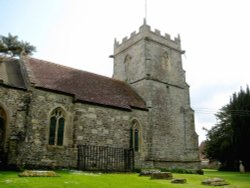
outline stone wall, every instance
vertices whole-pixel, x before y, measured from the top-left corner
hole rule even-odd
[[[70,96],[59,94],[32,88],[31,92],[30,107],[28,113],[28,122],[26,126],[26,135],[24,141],[18,146],[20,147],[19,152],[18,160],[19,165],[44,166],[76,166],[76,150],[74,150],[73,140],[72,123],[73,98]],[[49,131],[50,115],[53,110],[58,107],[62,108],[66,112],[65,123],[64,146],[52,146],[48,145]]]
[[[115,51],[114,68],[114,72],[113,76],[116,80],[117,79],[131,83],[141,79],[145,77],[146,73],[144,61],[145,53],[145,47],[143,39],[142,40],[136,41],[136,45],[131,45],[130,48],[122,49],[122,51],[116,50]]]
[[[74,140],[76,145],[80,144],[84,144],[102,146],[106,146],[122,148],[129,148],[130,138],[130,131],[132,120],[135,119],[139,121],[141,127],[140,150],[139,152],[136,152],[136,164],[139,165],[143,159],[147,156],[148,152],[148,134],[149,130],[147,120],[147,111],[136,110],[134,109],[131,111],[133,112],[116,109],[99,106],[89,105],[80,103],[76,103],[75,106],[74,124],[75,136]]]
[[[1,108],[5,111],[6,115],[5,129],[4,138],[4,143],[5,143],[3,147],[4,152],[7,154],[8,162],[10,164],[16,163],[17,159],[18,152],[17,150],[18,148],[17,144],[18,140],[23,139],[24,135],[26,134],[25,129],[25,128],[27,121],[27,111],[29,107],[29,99],[30,93],[26,91],[12,88],[3,86],[0,86],[0,104]]]
[[[70,96],[54,93],[37,89],[32,89],[32,99],[30,103],[29,122],[27,125],[27,132],[26,137],[19,152],[19,164],[37,166],[47,166],[51,167],[56,166],[73,167],[77,167],[77,144],[83,144],[116,147],[129,148],[129,130],[131,126],[131,120],[136,119],[140,122],[142,129],[141,148],[140,152],[136,153],[136,160],[139,162],[144,159],[147,154],[147,133],[148,129],[147,120],[147,112],[140,110],[127,111],[119,109],[110,108],[96,105],[86,104],[78,102],[73,103],[73,98]],[[60,146],[48,145],[49,129],[49,121],[50,113],[57,107],[62,108],[66,114],[65,122],[64,145]]]

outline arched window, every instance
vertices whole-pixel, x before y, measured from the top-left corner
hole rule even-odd
[[[63,144],[64,135],[65,119],[65,115],[62,109],[60,108],[56,108],[51,114],[50,118],[49,135],[49,145],[55,145],[62,146]]]
[[[161,57],[162,61],[161,59],[162,63],[162,67],[170,70],[171,68],[171,66],[169,54],[166,50],[162,55]]]
[[[3,108],[0,107],[0,152],[3,148],[5,137],[5,132],[6,126],[5,128],[6,124],[5,126],[6,122],[6,114]]]
[[[137,120],[133,120],[132,123],[132,125],[130,129],[130,148],[133,148],[135,152],[136,151],[139,151],[140,149],[140,138],[141,140],[140,135],[141,135],[140,133],[139,122]]]
[[[131,65],[130,66],[131,62],[132,57],[130,55],[126,55],[124,59],[124,65],[125,73],[127,81],[128,81],[130,70],[129,68]]]

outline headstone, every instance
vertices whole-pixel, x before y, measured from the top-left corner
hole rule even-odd
[[[151,179],[164,179],[169,180],[173,179],[173,176],[171,172],[160,172],[158,173],[152,173],[151,175]]]
[[[171,180],[171,183],[179,184],[183,184],[187,182],[187,180],[186,179],[178,178],[179,179],[175,179]]]
[[[56,172],[52,171],[47,171],[31,170],[25,170],[25,171],[19,174],[18,176],[21,177],[57,177],[59,176]]]
[[[227,183],[224,179],[218,178],[209,178],[211,179],[206,179],[202,181],[202,184],[205,185],[216,186],[220,186],[229,185],[229,183]]]
[[[239,167],[240,173],[245,173],[245,169],[243,163],[242,165],[242,161],[239,161]]]
[[[140,173],[140,176],[151,176],[151,174],[156,173],[160,173],[161,171],[157,169],[144,169],[146,170],[142,170]]]

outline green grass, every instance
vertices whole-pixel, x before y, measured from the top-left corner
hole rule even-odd
[[[12,172],[0,171],[0,188],[134,188],[161,188],[165,187],[170,188],[205,188],[210,186],[201,185],[201,180],[212,177],[219,177],[224,179],[230,183],[230,187],[245,188],[250,188],[250,173],[242,174],[235,172],[221,172],[209,170],[206,170],[204,175],[184,174],[173,174],[174,178],[187,178],[187,184],[171,184],[169,180],[151,180],[147,177],[139,177],[138,174],[95,174],[87,172],[77,173],[73,173],[69,171],[58,171],[59,177],[18,177],[18,172]]]

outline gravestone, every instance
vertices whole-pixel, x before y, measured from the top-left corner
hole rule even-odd
[[[18,176],[21,177],[57,177],[59,176],[56,172],[52,171],[47,171],[31,170],[25,170],[25,171],[19,174]]]
[[[143,169],[140,173],[140,176],[150,176],[154,173],[160,173],[161,171],[157,169],[146,169],[144,171]]]
[[[183,178],[177,178],[179,179],[175,179],[171,180],[171,183],[179,184],[183,184],[187,182],[187,180]]]
[[[203,186],[204,185],[217,186],[229,185],[229,183],[227,183],[224,179],[218,178],[208,178],[210,179],[206,179],[202,181]]]
[[[240,173],[245,173],[245,169],[243,163],[242,165],[242,161],[239,161],[239,167]]]
[[[169,180],[173,179],[173,176],[171,172],[159,172],[157,173],[152,173],[151,175],[151,179],[164,179]]]

